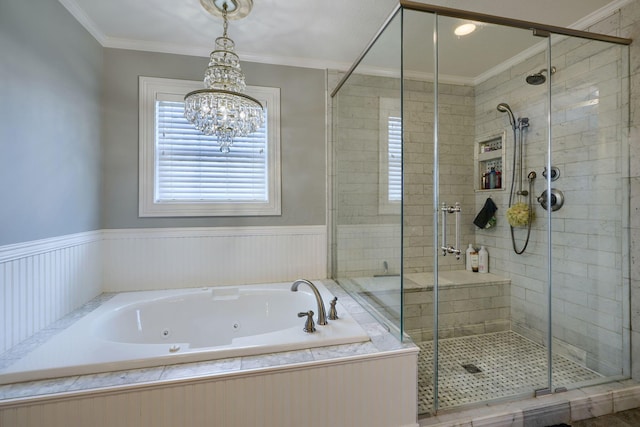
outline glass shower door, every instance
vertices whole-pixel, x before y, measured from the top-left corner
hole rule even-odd
[[[401,269],[402,251],[402,162],[401,77],[400,42],[401,18],[399,13],[388,21],[386,28],[366,53],[333,99],[333,173],[332,230],[333,276],[339,284],[402,340],[403,318]]]
[[[438,123],[435,113],[434,44],[432,43],[435,26],[435,18],[433,14],[404,10],[402,47],[403,57],[403,95],[402,114],[404,133],[403,150],[403,286],[405,323],[405,332],[420,348],[418,367],[419,413],[433,412],[437,367],[435,356],[437,351],[435,337],[436,320],[434,314],[437,298],[434,292],[435,275],[434,264],[437,254],[434,248],[434,238],[439,230],[435,227],[433,214],[434,192],[436,177],[434,173],[434,130]]]
[[[437,407],[441,409],[500,399],[532,396],[536,390],[548,388],[549,369],[545,340],[548,306],[545,301],[547,253],[547,224],[543,217],[535,219],[535,199],[531,197],[537,168],[544,163],[548,126],[545,107],[546,91],[544,85],[534,90],[526,81],[527,70],[546,56],[547,48],[546,38],[535,37],[530,30],[447,17],[438,17],[437,103],[434,110],[438,123],[436,142],[437,201],[433,206],[439,236],[434,293],[437,303]],[[469,23],[476,25],[476,31],[466,36],[448,37],[458,26]],[[488,66],[467,62],[472,53],[481,49],[490,60]],[[467,271],[466,250],[470,244],[472,265]],[[456,215],[460,221],[456,228]]]
[[[627,184],[629,157],[626,135],[628,124],[628,47],[609,43],[554,35],[551,39],[551,62],[544,67],[553,71],[549,75],[551,91],[551,127],[550,162],[542,172],[547,175],[548,188],[538,187],[536,193],[545,207],[551,206],[552,238],[551,280],[552,298],[551,304],[553,364],[552,388],[561,390],[628,376],[630,372],[629,350],[628,273],[628,230],[629,218]]]

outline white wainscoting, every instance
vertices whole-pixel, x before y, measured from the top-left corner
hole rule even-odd
[[[298,278],[322,279],[327,277],[327,247],[326,226],[191,228],[116,230],[104,230],[103,235],[103,291],[125,291],[277,282],[294,280]]]
[[[0,320],[2,324],[0,328],[0,353],[2,353],[93,298],[101,293],[101,231],[82,233],[0,247]]]
[[[326,226],[316,226],[140,229],[106,230],[83,233],[0,247],[0,353],[4,352],[103,292],[141,290],[234,284],[265,283],[294,280],[298,278],[322,279],[327,277]]]
[[[401,350],[374,357],[347,358],[341,362],[320,363],[316,362],[248,373],[115,388],[90,392],[64,394],[15,402],[0,403],[0,425],[28,427],[89,427],[172,427],[179,426],[200,427],[211,426],[312,427],[345,426],[389,427],[416,426],[417,400],[417,351]]]

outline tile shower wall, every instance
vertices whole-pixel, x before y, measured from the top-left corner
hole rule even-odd
[[[405,120],[405,155],[404,244],[405,256],[404,265],[406,273],[433,271],[433,236],[441,230],[433,230],[433,129],[434,117],[433,84],[429,82],[408,80],[404,84]],[[474,243],[474,227],[472,222],[476,214],[474,190],[469,171],[473,171],[474,99],[474,87],[440,83],[438,100],[439,170],[440,202],[450,206],[459,201],[461,208],[460,248],[463,252],[469,243]],[[458,260],[452,255],[439,258],[439,270],[464,270],[464,256]],[[447,246],[455,244],[455,214],[448,214]]]
[[[333,117],[334,134],[336,138],[333,142],[334,157],[333,170],[334,188],[333,207],[335,214],[333,218],[336,234],[333,242],[338,253],[336,271],[338,277],[369,276],[383,271],[383,262],[387,261],[389,268],[399,271],[400,233],[394,233],[393,228],[399,229],[399,205],[388,204],[381,208],[379,201],[381,192],[380,179],[381,166],[380,145],[381,129],[380,98],[399,99],[399,83],[397,79],[358,75],[354,75],[343,88],[333,107],[337,114]],[[346,259],[339,257],[346,254]]]
[[[629,160],[630,166],[629,177],[629,207],[630,213],[629,236],[630,251],[629,270],[624,272],[630,276],[630,298],[632,372],[632,377],[640,381],[640,363],[633,363],[640,360],[640,221],[640,45],[638,41],[640,34],[640,2],[632,1],[615,16],[616,19],[603,22],[600,27],[593,29],[602,32],[632,38],[636,41],[630,45],[630,116],[629,143],[630,153]]]
[[[401,255],[401,250],[399,245],[400,237],[400,224],[364,225],[355,225],[341,225],[336,228],[339,241],[337,248],[337,259],[340,260],[341,274],[351,277],[370,276],[374,274],[399,274],[400,270],[399,262]]]
[[[334,178],[337,191],[334,200],[337,253],[337,275],[342,276],[372,275],[383,272],[383,262],[387,261],[390,272],[399,273],[400,245],[399,234],[393,234],[394,227],[399,232],[399,206],[394,213],[381,208],[381,183],[384,179],[384,171],[381,167],[381,117],[380,98],[396,99],[399,114],[399,98],[400,82],[398,78],[352,75],[347,84],[342,87],[336,104],[337,114],[334,119],[334,152],[340,153],[334,159]],[[433,248],[432,205],[433,179],[433,84],[428,82],[407,80],[405,84],[404,127],[404,264],[405,272],[417,272],[432,271]],[[468,184],[468,171],[473,168],[473,87],[442,84],[440,88],[440,137],[443,142],[441,154],[440,181],[444,192],[451,195],[440,199],[450,205],[460,201],[462,211],[461,247],[473,241],[473,223],[475,204],[473,187]],[[441,268],[445,270],[463,268],[463,261],[450,256],[442,258]],[[449,242],[453,241],[454,223],[452,215],[448,232]]]
[[[627,108],[620,77],[624,71],[623,48],[599,42],[571,39],[555,43],[552,48],[552,63],[557,68],[552,87],[552,164],[560,168],[560,179],[552,184],[564,192],[566,205],[553,214],[553,317],[554,337],[567,347],[575,346],[586,351],[586,366],[606,375],[623,374],[624,287],[623,283],[625,215],[626,135],[624,114]],[[498,226],[492,230],[478,230],[477,240],[491,248],[491,271],[511,278],[511,307],[512,329],[539,343],[544,343],[547,325],[546,292],[547,256],[546,212],[534,201],[536,217],[529,245],[523,256],[513,253],[508,224],[505,215],[509,195],[504,191],[495,193],[494,199],[499,209]],[[546,186],[542,173],[546,160],[546,86],[530,86],[525,83],[525,76],[547,66],[545,56],[542,52],[476,86],[477,134],[496,133],[507,128],[507,157],[513,153],[513,136],[506,116],[495,109],[499,102],[508,102],[517,117],[529,117],[530,125],[524,139],[524,177],[533,169],[538,174],[533,197],[540,195]],[[521,248],[527,233],[525,229],[516,229],[517,245]],[[511,162],[507,160],[504,175],[511,178]],[[479,196],[476,202],[479,208],[484,200]]]
[[[486,334],[500,331],[510,330],[510,284],[508,280],[470,284],[439,285],[439,308],[438,327],[439,339],[447,338]],[[413,286],[405,280],[405,289],[404,324],[405,331],[416,343],[433,341],[433,286]]]

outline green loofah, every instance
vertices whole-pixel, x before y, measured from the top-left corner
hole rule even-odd
[[[526,226],[529,222],[529,220],[533,221],[534,217],[534,212],[530,210],[527,204],[522,202],[518,202],[509,208],[506,213],[507,220],[512,227],[519,227]]]

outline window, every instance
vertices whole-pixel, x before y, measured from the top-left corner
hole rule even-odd
[[[400,202],[402,198],[402,122],[400,117],[390,116],[387,118],[388,150],[388,200],[391,202]]]
[[[379,150],[380,154],[379,185],[379,204],[378,208],[379,214],[399,214],[402,197],[402,122],[400,114],[400,100],[391,98],[380,98],[379,103],[379,113],[380,121],[379,129],[380,141]]]
[[[230,153],[221,153],[214,137],[201,134],[184,117],[184,95],[193,90],[202,88],[202,82],[140,77],[140,183],[139,216],[233,216],[280,215],[281,211],[279,154],[280,150],[279,125],[279,88],[247,87],[246,93],[260,101],[265,108],[266,119],[263,128],[251,135],[235,139]]]

